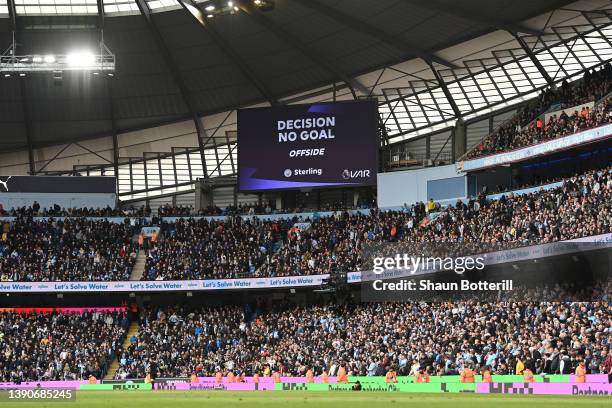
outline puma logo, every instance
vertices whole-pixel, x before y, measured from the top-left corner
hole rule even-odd
[[[1,183],[4,187],[7,193],[9,190],[7,185],[8,181],[13,177],[11,176],[10,176],[4,181],[0,180],[0,185]]]

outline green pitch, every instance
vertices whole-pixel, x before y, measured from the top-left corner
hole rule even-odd
[[[3,403],[2,407],[37,408],[47,407],[52,408],[171,408],[193,407],[202,408],[267,408],[308,407],[335,408],[344,407],[348,408],[401,407],[407,406],[431,408],[443,407],[456,408],[525,407],[576,408],[609,408],[612,400],[608,397],[536,396],[527,396],[459,394],[419,394],[376,392],[309,392],[289,391],[285,392],[273,391],[269,392],[185,391],[79,391],[76,396],[76,401],[68,403],[52,402],[30,402]]]

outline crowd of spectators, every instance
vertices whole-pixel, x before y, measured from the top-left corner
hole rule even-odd
[[[465,253],[454,252],[448,255],[471,255],[482,252],[610,233],[612,197],[612,167],[594,170],[566,179],[561,187],[522,195],[507,194],[496,200],[488,200],[484,194],[465,202],[460,200],[453,206],[443,207],[433,201],[407,206],[399,211],[382,211],[374,209],[364,212],[335,211],[332,216],[320,216],[316,213],[309,219],[293,217],[275,220],[230,216],[217,220],[201,218],[181,218],[160,224],[161,230],[155,241],[147,242],[145,272],[141,279],[150,280],[231,278],[300,275],[366,270],[373,255],[382,256],[384,251],[420,252],[434,245],[450,250],[454,245]],[[31,281],[125,280],[129,278],[136,258],[137,245],[133,242],[141,227],[136,218],[126,218],[124,223],[82,217],[59,219],[51,218],[39,219],[20,214],[15,220],[4,224],[0,241],[0,280]]]
[[[116,378],[141,378],[148,374],[159,377],[212,376],[219,372],[250,375],[277,372],[284,376],[303,376],[310,369],[318,376],[324,371],[333,376],[342,365],[349,375],[383,375],[393,366],[400,375],[413,375],[421,368],[434,375],[456,375],[466,366],[476,369],[489,365],[495,374],[521,374],[524,368],[530,368],[534,373],[571,374],[580,361],[585,361],[588,373],[609,373],[612,368],[612,305],[609,300],[577,303],[543,300],[554,296],[549,289],[541,290],[539,300],[484,302],[480,301],[444,302],[370,303],[299,307],[281,304],[268,309],[258,308],[251,311],[237,306],[190,309],[175,307],[148,310],[141,315],[141,326],[129,347],[118,352],[120,363]]]
[[[113,208],[109,207],[99,208],[65,208],[55,203],[51,208],[41,208],[41,205],[36,201],[30,206],[15,207],[8,209],[4,209],[0,203],[0,217],[99,217],[103,218],[108,217],[149,217],[151,214],[151,208],[147,206],[135,207],[131,206],[122,208]]]
[[[295,220],[275,221],[250,220],[232,217],[225,221],[213,221],[190,219],[181,220],[174,224],[164,224],[160,240],[148,253],[146,279],[198,279],[306,275],[363,270],[368,267],[371,256],[383,256],[382,251],[421,253],[425,248],[431,253],[432,245],[453,250],[453,256],[468,255],[467,251],[483,252],[609,233],[612,201],[612,168],[587,172],[567,179],[562,187],[523,195],[508,194],[496,200],[488,200],[484,194],[472,200],[443,208],[432,201],[405,207],[403,211],[378,211],[374,209],[368,214],[338,211],[332,216],[304,220],[302,228],[291,227]]]
[[[236,206],[232,205],[222,208],[212,205],[196,211],[192,206],[179,206],[167,204],[159,207],[158,212],[159,217],[185,217],[191,216],[195,217],[202,216],[227,216],[244,215],[248,216],[255,215],[284,214],[292,214],[305,212],[328,211],[338,211],[362,208],[369,208],[368,204],[362,203],[356,206],[350,206],[340,203],[330,203],[324,204],[318,208],[312,208],[305,205],[300,205],[289,208],[276,209],[274,202],[265,202],[261,203],[241,203]]]
[[[347,212],[337,211],[333,216],[317,218],[305,228],[290,228],[287,232],[283,244],[278,251],[266,254],[263,264],[257,272],[257,276],[279,276],[323,274],[337,272],[357,271],[360,265],[360,250],[364,239],[373,238],[369,236],[364,236],[365,231],[360,231],[368,221],[373,221],[380,214],[376,212],[371,216],[357,214],[352,216]]]
[[[196,211],[192,206],[187,206],[166,204],[159,207],[158,210],[158,217],[174,217],[197,216],[213,216],[224,215],[224,211],[220,207],[211,205],[205,208]]]
[[[262,263],[266,255],[274,251],[274,243],[279,237],[281,221],[275,222],[256,219],[245,219],[238,217],[230,217],[222,221],[217,221],[200,218],[182,218],[173,223],[163,223],[161,229],[163,237],[153,243],[147,252],[145,273],[141,279],[148,280],[232,278],[255,273]]]
[[[574,108],[583,104],[596,101],[612,92],[612,66],[608,63],[598,71],[585,73],[583,80],[573,86],[564,81],[559,89],[545,91],[540,98],[525,107],[511,120],[505,123],[493,133],[488,136],[467,155],[466,159],[471,159],[484,155],[498,153],[535,144],[574,133],[610,122],[611,100],[605,101],[592,109],[586,106],[575,109],[573,113],[567,113],[564,109],[560,115],[552,115],[545,122],[542,118],[542,113],[552,105],[557,110],[565,108]]]
[[[0,312],[0,382],[14,382],[88,379],[91,375],[98,379],[104,376],[115,354],[115,350],[122,344],[129,323],[124,313],[94,311],[82,313],[24,314],[8,312]]]
[[[312,208],[302,205],[291,208],[276,209],[271,202],[261,204],[257,203],[243,203],[236,206],[231,205],[224,208],[212,205],[196,211],[193,206],[164,204],[157,209],[157,217],[190,217],[213,216],[254,215],[279,214],[287,214],[318,211],[337,211],[368,207],[367,205],[349,206],[340,203],[326,204],[319,208]],[[0,217],[15,217],[19,216],[42,217],[97,217],[101,218],[118,217],[150,217],[155,216],[155,212],[147,204],[139,207],[129,206],[118,208],[107,207],[103,208],[65,208],[56,204],[49,208],[41,208],[40,204],[36,201],[30,206],[14,207],[6,210],[0,203]]]
[[[67,218],[60,220],[52,218],[34,220],[32,217],[19,216],[13,221],[4,225],[0,241],[0,281],[105,281],[129,279],[137,254],[137,245],[132,241],[137,228],[129,223],[114,223],[107,220],[99,220],[83,218]]]
[[[371,211],[369,215],[360,214],[338,213],[332,217],[325,217],[311,223],[310,228],[289,234],[280,250],[272,254],[266,254],[265,261],[258,273],[262,275],[281,276],[292,274],[313,274],[345,271],[365,270],[373,256],[385,256],[384,252],[416,254],[431,253],[431,249],[453,251],[452,256],[467,255],[496,250],[603,234],[611,232],[612,202],[612,167],[575,176],[565,181],[562,187],[523,195],[508,194],[497,200],[489,200],[483,195],[466,203],[460,201],[454,206],[439,209],[433,201],[407,207],[402,211]]]
[[[394,213],[381,213],[382,224],[372,240],[365,242],[363,266],[368,266],[372,256],[386,256],[390,253],[429,254],[443,256],[461,256],[507,249],[521,246],[541,244],[609,233],[612,229],[611,225],[612,197],[612,167],[601,170],[591,171],[564,181],[562,187],[520,195],[509,194],[495,200],[489,200],[483,195],[466,203],[461,202],[438,211],[434,220],[430,221],[431,216],[425,218],[418,224],[422,214],[415,213],[415,209],[423,211],[423,205],[402,214]],[[426,211],[435,206],[431,202],[424,206]]]

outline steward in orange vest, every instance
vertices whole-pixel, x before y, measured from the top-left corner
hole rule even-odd
[[[337,382],[341,384],[347,384],[348,382],[348,378],[346,370],[344,366],[342,364],[338,370],[337,377]]]
[[[415,379],[415,383],[429,383],[430,381],[430,377],[428,373],[423,369],[420,369],[418,373],[416,374]]]
[[[386,383],[397,383],[397,374],[393,367],[387,372],[386,377]]]
[[[485,366],[482,370],[482,382],[485,383],[492,383],[492,380],[491,369],[489,366]]]
[[[528,368],[526,368],[523,372],[524,382],[526,383],[530,383],[535,382],[534,375],[532,371]]]
[[[586,373],[585,362],[581,361],[575,371],[575,382],[578,383],[585,383],[586,381]]]
[[[460,382],[463,383],[474,383],[475,381],[475,375],[473,371],[470,367],[465,367],[460,374]]]

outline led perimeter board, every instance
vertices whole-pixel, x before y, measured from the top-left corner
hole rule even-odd
[[[292,105],[238,110],[238,151],[239,185],[241,191],[249,191],[375,185],[378,165],[377,103],[374,99],[347,102]]]

